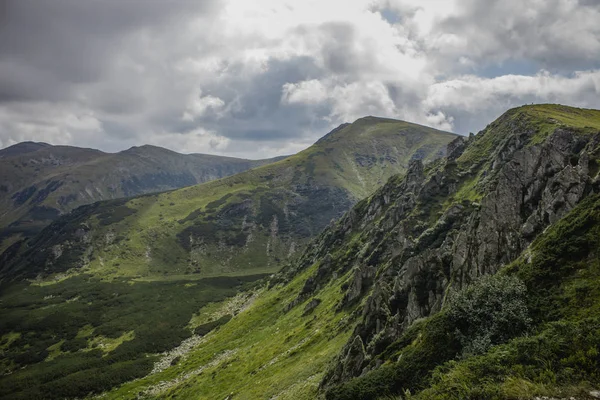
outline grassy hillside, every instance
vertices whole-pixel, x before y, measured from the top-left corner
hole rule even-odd
[[[333,219],[337,218],[363,196],[371,192],[391,176],[404,171],[410,159],[431,160],[444,154],[447,145],[456,135],[400,121],[368,117],[337,129],[306,150],[283,160],[230,177],[183,189],[125,200],[99,203],[77,211],[51,225],[37,238],[21,246],[21,257],[10,267],[35,276],[39,274],[63,276],[84,273],[104,278],[125,277],[145,280],[162,279],[166,274],[182,279],[214,276],[225,273],[252,274],[276,271],[302,247],[308,239],[319,232]]]
[[[598,359],[599,299],[598,261],[600,214],[600,200],[596,195],[583,203],[539,238],[532,246],[528,258],[522,257],[501,271],[498,277],[481,281],[459,293],[443,312],[417,322],[386,350],[379,359],[384,365],[366,375],[328,393],[327,399],[388,399],[394,393],[407,394],[410,399],[486,398],[493,399],[532,398],[536,396],[585,396],[599,380],[600,366]],[[319,389],[319,385],[346,341],[351,338],[361,305],[340,309],[340,290],[350,279],[351,272],[327,283],[313,298],[308,297],[289,312],[286,306],[296,299],[307,279],[319,269],[319,262],[299,274],[290,283],[255,292],[256,298],[249,309],[206,337],[202,344],[185,354],[178,364],[109,392],[104,398],[112,399],[135,398],[196,398],[205,399],[233,397],[243,399],[314,399],[324,395]],[[479,321],[466,340],[474,341],[495,316],[504,318],[501,332],[506,343],[491,347],[483,353],[460,355],[465,346],[457,335],[464,327],[461,323]],[[493,310],[493,300],[498,300],[502,314]],[[514,312],[526,303],[527,315]],[[313,310],[308,306],[315,299],[321,300]],[[471,305],[482,314],[476,316]]]
[[[0,218],[0,251],[20,238],[34,235],[50,222],[59,216],[79,206],[101,200],[118,198],[188,186],[232,175],[276,160],[261,160],[257,161],[198,154],[184,155],[154,146],[134,147],[128,150],[113,154],[104,153],[97,150],[65,146],[53,146],[43,143],[25,142],[0,150]]]
[[[515,399],[542,396],[587,398],[600,377],[598,330],[598,260],[600,215],[598,161],[600,154],[600,128],[591,120],[572,127],[559,118],[566,110],[558,105],[512,109],[472,139],[449,158],[425,166],[414,163],[405,176],[395,177],[317,237],[297,261],[272,278],[268,286],[249,292],[245,306],[234,318],[205,336],[199,345],[184,349],[176,364],[108,392],[104,398],[206,398],[351,399],[416,398]],[[228,302],[206,308],[216,318],[230,308]],[[547,121],[555,125],[550,133],[543,133]],[[600,116],[600,111],[582,110],[593,116]]]
[[[310,351],[320,368],[334,356],[347,338],[346,318],[331,308],[340,288],[331,285],[329,298],[324,297],[314,310],[292,311],[282,319],[281,304],[293,300],[295,288],[280,294],[255,287],[245,294],[226,299],[276,270],[300,251],[309,239],[389,176],[405,171],[410,159],[432,160],[442,154],[455,135],[399,121],[368,117],[333,131],[309,149],[287,159],[220,180],[173,191],[83,205],[55,221],[34,238],[11,247],[0,259],[0,319],[7,322],[0,327],[3,372],[10,373],[0,378],[0,397],[10,399],[82,397],[103,391],[135,378],[171,376],[177,366],[194,376],[202,373],[191,366],[239,357],[251,363],[256,375],[267,378],[279,351]],[[313,365],[297,365],[289,369],[284,364],[280,381],[270,380],[278,389],[297,381],[298,376],[311,377],[308,386],[312,394],[321,376],[312,374]],[[194,360],[186,355],[218,332],[228,333]],[[224,393],[236,374],[224,376],[204,393]],[[258,297],[259,313],[246,314],[244,310]],[[240,375],[240,386],[255,379],[244,370]],[[296,336],[279,337],[276,332],[297,329]],[[233,330],[228,329],[240,317],[246,321]],[[147,387],[149,397],[164,390]],[[262,354],[257,344],[265,349],[273,345],[272,352]],[[306,319],[306,325],[297,326],[298,318]],[[270,314],[271,326],[262,319]],[[333,322],[340,325],[333,332],[330,328]],[[253,331],[251,340],[244,336]]]

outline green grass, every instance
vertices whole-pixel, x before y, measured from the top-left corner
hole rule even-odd
[[[126,384],[107,394],[106,398],[130,398],[141,392],[160,398],[190,398],[203,399],[224,398],[233,393],[236,398],[270,398],[277,395],[282,399],[312,399],[316,396],[319,383],[329,363],[336,355],[351,333],[353,325],[348,319],[348,312],[336,312],[340,284],[346,277],[331,282],[317,295],[322,301],[311,315],[302,316],[304,306],[308,299],[286,313],[285,308],[298,294],[305,281],[316,270],[315,266],[306,270],[287,285],[261,292],[251,307],[236,316],[214,333],[208,334],[205,341],[186,356],[184,360],[160,373]],[[157,390],[156,385],[162,381],[171,382],[166,390]],[[196,374],[189,372],[202,370]]]
[[[189,324],[194,315],[200,316],[204,306],[227,298],[248,287],[258,276],[208,278],[196,281],[190,286],[188,281],[144,282],[118,281],[108,282],[87,276],[77,276],[45,287],[21,284],[2,292],[0,308],[3,368],[11,373],[0,378],[0,396],[7,399],[40,398],[38,392],[49,392],[44,398],[82,397],[90,392],[100,392],[125,381],[143,376],[150,372],[155,358],[150,355],[171,349],[193,334]]]
[[[530,121],[536,124],[539,130],[537,135],[534,136],[531,143],[534,144],[541,142],[558,127],[565,126],[571,129],[575,128],[582,133],[597,133],[600,129],[600,110],[585,109],[570,107],[554,104],[542,104],[533,106],[525,106],[517,109],[519,114],[523,114],[530,118]]]

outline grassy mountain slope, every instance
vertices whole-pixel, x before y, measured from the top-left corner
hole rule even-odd
[[[0,398],[54,398],[81,397],[108,389],[135,378],[173,373],[173,367],[183,362],[188,350],[209,339],[211,330],[227,328],[253,300],[242,295],[220,302],[277,269],[291,253],[292,242],[298,249],[318,231],[389,176],[404,171],[410,159],[431,160],[443,153],[455,135],[403,122],[369,117],[335,130],[306,151],[281,161],[213,182],[163,193],[108,201],[82,206],[53,222],[42,233],[27,242],[16,244],[2,255],[0,297],[0,348],[4,375],[0,379]],[[286,331],[296,324],[297,310],[286,319],[279,319],[281,302],[296,294],[289,292],[283,298],[276,295],[256,302],[265,308],[214,346],[210,355],[252,330],[265,347],[274,330]],[[326,321],[306,325],[296,333],[301,336],[314,331],[315,359],[332,358],[347,339],[344,333],[337,337],[335,347],[328,344],[334,333],[320,330],[319,325],[328,328],[330,320],[341,320],[340,332],[345,332],[343,316],[326,307]],[[310,365],[291,368],[282,384],[296,380],[295,373],[310,374]],[[296,338],[281,338],[274,352],[287,348]],[[262,316],[272,314],[273,327],[266,326]],[[272,361],[266,353],[253,362]],[[331,301],[337,300],[337,287],[332,286]],[[220,380],[220,391],[229,385]],[[218,357],[226,358],[232,353],[226,352]],[[170,350],[183,341],[179,349]],[[239,382],[250,382],[250,376]]]
[[[450,146],[449,157],[426,166],[415,161],[404,176],[396,176],[317,237],[297,260],[272,279],[267,287],[255,291],[247,308],[204,337],[200,344],[182,352],[176,364],[136,381],[127,383],[107,394],[105,398],[205,398],[374,399],[393,394],[422,398],[513,399],[544,395],[586,395],[598,381],[598,247],[600,131],[600,111],[545,105],[512,109],[470,140]],[[578,126],[568,121],[582,114],[588,116]],[[210,309],[219,316],[219,306]]]
[[[443,154],[447,145],[456,135],[400,121],[368,117],[338,128],[306,150],[284,160],[213,182],[168,192],[125,200],[94,204],[78,210],[47,228],[40,236],[21,246],[21,257],[10,268],[31,274],[84,273],[102,277],[126,277],[142,279],[163,279],[164,275],[195,278],[219,275],[224,273],[247,274],[274,272],[311,238],[364,195],[371,192],[392,175],[404,171],[410,159],[431,160]]]
[[[53,146],[44,143],[24,142],[13,146],[0,150],[0,206],[2,210],[0,217],[2,248],[6,247],[22,236],[30,236],[38,232],[52,220],[79,206],[101,200],[118,198],[188,186],[224,177],[262,165],[276,160],[260,160],[256,161],[199,154],[183,155],[163,148],[152,146],[135,147],[118,153],[110,154],[96,150],[66,146]]]

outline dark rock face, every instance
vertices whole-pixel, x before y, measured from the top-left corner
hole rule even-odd
[[[63,182],[54,180],[56,181],[51,181],[42,189],[38,191],[36,195],[32,198],[31,202],[34,203],[40,203],[46,199],[50,193],[56,191],[59,187],[63,185]]]
[[[460,289],[482,275],[493,274],[501,267],[516,259],[540,232],[563,216],[588,195],[600,191],[600,180],[592,160],[600,154],[600,134],[582,134],[577,131],[559,127],[541,143],[532,143],[536,131],[523,121],[500,122],[502,135],[494,138],[499,144],[474,162],[465,162],[461,155],[468,154],[471,159],[481,137],[458,138],[447,147],[448,157],[436,165],[425,168],[419,160],[412,161],[404,180],[391,181],[371,198],[362,202],[345,216],[334,230],[325,231],[300,263],[306,265],[321,259],[324,251],[331,251],[351,233],[362,232],[363,248],[353,254],[354,272],[339,307],[345,307],[367,296],[353,336],[341,353],[335,367],[325,376],[324,387],[347,380],[377,366],[371,361],[415,321],[440,310],[449,289]],[[343,261],[333,259],[329,274],[341,273],[349,267]],[[474,177],[478,180],[473,192],[466,195],[465,183]],[[440,198],[453,200],[441,205]]]
[[[14,206],[17,207],[24,204],[27,201],[31,198],[36,191],[37,190],[35,186],[30,186],[14,194],[11,198],[14,202]]]
[[[346,381],[355,376],[360,375],[363,370],[363,366],[368,358],[364,346],[364,344],[360,336],[355,336],[351,342],[346,347],[344,356],[335,366],[331,376],[333,376],[340,381]]]
[[[196,179],[188,170],[179,174],[166,172],[153,174],[146,174],[139,176],[132,176],[128,179],[121,181],[121,189],[126,197],[137,195],[137,194],[150,192],[162,188],[168,189],[193,185],[198,183]],[[205,180],[215,179],[224,175],[216,175]]]
[[[306,304],[305,309],[304,307],[303,315],[307,315],[313,312],[316,307],[321,303],[321,300],[317,298],[315,298]]]
[[[462,137],[458,137],[447,145],[446,156],[449,161],[453,161],[457,159],[463,153],[467,146],[467,142],[469,142]]]

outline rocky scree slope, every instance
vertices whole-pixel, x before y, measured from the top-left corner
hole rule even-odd
[[[405,174],[392,177],[385,186],[353,208],[314,239],[300,257],[274,276],[252,305],[206,338],[206,342],[186,355],[185,363],[108,392],[107,398],[126,398],[140,392],[159,398],[203,398],[222,397],[296,399],[380,399],[396,396],[421,399],[472,398],[506,399],[542,396],[590,398],[600,377],[600,253],[600,111],[553,105],[538,105],[511,109],[474,137],[458,138],[448,145],[447,157],[427,164],[414,160]]]
[[[341,215],[362,197],[370,193],[391,176],[404,171],[411,159],[433,160],[443,155],[447,145],[456,135],[401,121],[370,117],[366,117],[336,129],[308,149],[281,161],[214,182],[159,194],[142,196],[130,199],[98,203],[80,208],[53,223],[34,239],[14,245],[5,252],[1,274],[5,276],[44,276],[64,272],[140,278],[149,278],[166,275],[211,276],[227,273],[262,273],[275,271],[333,219]]]
[[[162,191],[201,183],[231,175],[281,159],[261,160],[249,160],[200,154],[180,154],[163,148],[147,145],[112,154],[90,149],[67,146],[54,146],[44,143],[24,142],[0,150],[0,208],[1,250],[20,238],[36,234],[51,221],[79,206],[102,200],[128,197],[145,193]]]

